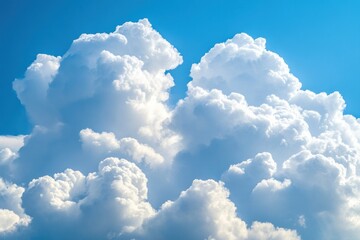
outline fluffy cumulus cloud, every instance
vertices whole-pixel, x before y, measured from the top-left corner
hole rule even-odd
[[[80,136],[82,144],[83,149],[91,154],[97,154],[101,156],[112,155],[123,155],[128,157],[132,159],[139,164],[143,163],[151,167],[154,167],[160,164],[164,163],[164,158],[161,154],[157,153],[154,149],[146,145],[139,143],[136,139],[127,137],[117,140],[115,136],[112,132],[107,132],[97,133],[90,129],[84,129],[80,131]]]
[[[112,158],[107,158],[99,163],[99,167],[98,171],[84,176],[81,172],[68,169],[61,173],[57,173],[53,177],[47,176],[32,180],[29,184],[28,190],[23,194],[24,205],[28,213],[33,217],[32,226],[35,231],[34,237],[41,239],[62,239],[66,238],[73,239],[111,239],[132,231],[141,225],[143,220],[150,217],[154,214],[154,210],[147,201],[147,179],[143,172],[134,164],[124,159]]]
[[[279,97],[287,99],[293,95],[301,86],[300,82],[289,72],[289,68],[281,57],[275,53],[266,50],[265,46],[266,40],[262,38],[254,39],[245,34],[236,34],[233,38],[228,40],[224,43],[217,44],[206,54],[201,59],[200,63],[192,65],[191,76],[193,79],[189,85],[190,88],[195,87],[200,87],[207,90],[220,89],[225,94],[229,94],[235,92],[242,94],[250,104],[261,105],[267,96],[276,93]]]
[[[24,213],[24,209],[22,207],[22,195],[25,189],[14,184],[9,183],[0,178],[0,236],[4,236],[10,234],[18,228],[25,227],[30,223],[31,219],[29,216]]]
[[[166,71],[174,68],[182,62],[182,58],[176,49],[152,28],[147,19],[134,23],[129,22],[117,27],[113,33],[89,34],[84,34],[74,41],[67,52],[61,57],[39,54],[34,62],[28,67],[24,78],[15,80],[13,86],[21,102],[25,107],[32,121],[36,127],[23,148],[14,170],[20,181],[28,181],[35,177],[47,174],[52,174],[69,167],[85,171],[94,171],[99,160],[97,156],[93,164],[83,164],[81,144],[78,140],[80,131],[88,128],[98,132],[113,132],[119,139],[128,138],[123,145],[129,149],[147,145],[162,156],[155,156],[157,162],[171,159],[176,153],[178,148],[177,144],[179,136],[163,126],[171,114],[166,102],[169,96],[169,89],[174,85],[173,78]],[[150,152],[147,148],[141,152]],[[136,142],[129,139],[135,138]]]
[[[286,230],[281,228],[275,228],[271,223],[266,223],[254,222],[249,229],[245,222],[236,216],[236,207],[228,198],[229,194],[228,190],[224,188],[223,184],[210,180],[204,181],[195,179],[190,188],[182,192],[177,200],[173,202],[169,201],[163,204],[157,215],[147,221],[142,227],[139,239],[198,239],[239,240],[284,239],[293,240],[300,239],[297,235],[295,231]]]
[[[18,152],[20,148],[24,145],[24,140],[25,136],[0,136],[0,165],[6,165],[10,164],[10,162],[18,156]]]
[[[169,71],[183,62],[180,53],[152,27],[147,19],[135,23],[129,22],[117,27],[113,33],[84,34],[74,41],[63,56],[38,55],[26,71],[24,77],[14,80],[13,87],[35,127],[28,136],[0,136],[0,234],[8,239],[212,239],[262,240],[321,239],[356,239],[360,234],[360,121],[353,116],[344,114],[345,102],[340,93],[315,93],[301,88],[301,84],[280,56],[266,49],[266,41],[262,38],[255,39],[243,33],[213,47],[191,69],[192,80],[188,83],[187,95],[173,107],[168,104],[169,90],[175,83]]]
[[[354,199],[358,199],[359,146],[359,121],[352,116],[342,114],[346,104],[338,92],[330,94],[322,93],[317,94],[307,90],[300,89],[300,83],[289,71],[288,67],[278,55],[265,49],[265,41],[261,39],[253,39],[245,34],[240,34],[222,44],[217,44],[201,59],[200,63],[193,65],[191,73],[193,79],[188,85],[187,97],[179,102],[172,117],[172,129],[181,134],[183,147],[175,162],[177,169],[176,174],[187,173],[183,179],[186,185],[191,179],[196,177],[222,179],[231,192],[230,197],[238,207],[238,211],[246,221],[259,220],[290,228],[296,228],[304,239],[351,239],[359,235],[358,228],[358,205]],[[201,170],[208,167],[212,170]]]

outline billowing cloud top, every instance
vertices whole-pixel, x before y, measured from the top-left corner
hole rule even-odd
[[[301,84],[280,56],[266,49],[264,38],[255,39],[243,33],[213,47],[191,69],[192,80],[188,84],[187,96],[179,101],[175,107],[168,105],[169,90],[174,84],[172,76],[167,72],[182,63],[182,58],[176,49],[151,27],[148,19],[133,23],[129,22],[117,27],[113,33],[84,34],[74,41],[67,52],[61,57],[39,54],[26,71],[23,79],[15,79],[13,87],[35,127],[29,136],[0,136],[0,235],[8,239],[180,239],[246,240],[355,239],[360,235],[360,174],[360,121],[353,116],[342,114],[346,104],[339,93],[316,93],[301,89]]]
[[[283,99],[287,99],[300,89],[301,85],[298,80],[289,72],[289,68],[281,57],[274,53],[265,49],[266,40],[262,38],[253,39],[245,33],[234,35],[234,38],[228,40],[224,43],[217,44],[207,53],[202,57],[200,63],[192,65],[191,76],[193,79],[189,84],[190,89],[197,86],[207,90],[215,89],[219,89],[227,95],[233,92],[242,94],[246,99],[248,103],[257,105],[263,103],[266,97],[271,94],[275,94]]]

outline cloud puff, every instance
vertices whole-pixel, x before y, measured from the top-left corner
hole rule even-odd
[[[8,164],[18,156],[18,152],[20,149],[24,144],[24,140],[25,136],[21,135],[17,136],[0,136],[0,165]]]
[[[257,105],[262,104],[267,96],[274,94],[282,98],[287,99],[293,95],[301,86],[300,82],[290,72],[288,67],[282,58],[278,55],[265,49],[266,40],[263,38],[254,39],[243,33],[237,35],[223,43],[216,44],[211,50],[202,57],[200,63],[192,65],[191,74],[192,80],[189,85],[189,88],[196,87],[200,87],[207,90],[216,89],[220,89],[227,95],[233,92],[241,93],[251,105]]]
[[[54,77],[57,73],[60,65],[61,57],[56,57],[44,54],[38,54],[35,60],[26,70],[24,79],[18,79],[13,82],[13,87],[16,92],[18,97],[21,102],[25,107],[32,121],[40,125],[47,124],[51,121],[53,121],[53,116],[48,112],[52,112],[51,107],[46,102],[47,92],[49,85],[52,81]]]
[[[230,240],[232,239],[243,240],[280,239],[300,239],[297,235],[295,231],[286,230],[281,228],[275,228],[271,223],[266,223],[254,222],[248,229],[246,223],[236,216],[236,206],[228,199],[229,193],[223,186],[223,184],[210,180],[205,181],[199,180],[194,180],[192,186],[188,189],[180,194],[179,198],[173,202],[169,201],[164,204],[159,212],[152,218],[145,222],[141,230],[140,239],[205,239]]]
[[[123,156],[128,157],[137,163],[145,163],[151,167],[164,163],[164,158],[152,148],[146,145],[139,143],[136,139],[132,138],[124,138],[117,140],[114,134],[105,132],[97,133],[92,130],[88,128],[80,131],[80,138],[83,145],[84,150],[88,151],[92,154],[99,154],[100,156],[113,155],[119,155]]]
[[[291,226],[298,225],[297,229],[305,239],[317,238],[318,239],[330,239],[334,236],[344,236],[351,238],[357,234],[354,230],[358,223],[351,221],[357,214],[355,209],[358,207],[356,203],[351,210],[347,207],[350,203],[354,203],[352,199],[357,198],[358,194],[355,190],[353,183],[354,177],[347,178],[345,168],[341,164],[337,163],[331,158],[319,154],[314,155],[307,151],[302,151],[283,163],[281,170],[280,169],[272,176],[259,177],[251,183],[247,182],[250,179],[254,179],[254,175],[244,176],[247,173],[241,173],[230,168],[225,179],[229,188],[232,189],[233,198],[235,202],[244,202],[248,206],[239,209],[246,215],[246,220],[256,219],[264,221],[270,221],[276,225],[287,226]],[[343,221],[348,222],[347,230],[344,229]],[[338,223],[330,222],[331,219],[338,219]],[[346,218],[343,214],[345,210],[348,215]],[[239,186],[248,186],[239,190]],[[351,187],[353,190],[348,192]]]
[[[4,180],[0,178],[0,236],[3,234],[15,231],[19,227],[27,226],[30,223],[31,219],[29,216],[24,213],[24,209],[22,207],[22,200],[21,198],[25,188],[20,187],[15,184],[8,183],[4,181]]]
[[[170,74],[165,74],[166,70],[173,69],[183,61],[177,50],[164,39],[153,29],[148,21],[144,19],[136,23],[126,23],[116,28],[115,32],[108,34],[84,34],[74,41],[67,53],[62,58],[45,55],[39,55],[32,65],[28,68],[24,79],[19,79],[14,82],[14,88],[29,114],[33,117],[34,124],[46,126],[58,123],[77,125],[82,124],[83,118],[88,117],[88,127],[102,127],[106,124],[108,129],[122,135],[135,134],[142,128],[143,134],[156,134],[145,131],[148,126],[156,125],[166,117],[166,107],[162,104],[168,97],[168,89],[174,84]],[[44,116],[51,117],[50,121],[44,121]],[[157,116],[153,116],[152,111],[158,111]],[[32,106],[39,107],[39,112],[35,110]],[[82,115],[77,114],[80,107]],[[107,117],[102,119],[102,114]]]
[[[151,206],[147,201],[147,181],[146,177],[140,169],[134,164],[123,159],[113,158],[108,158],[100,162],[98,171],[85,176],[80,172],[68,169],[62,173],[55,174],[54,177],[46,176],[31,181],[27,190],[24,195],[24,205],[27,211],[33,218],[32,228],[36,230],[34,237],[40,238],[63,239],[66,233],[70,234],[66,238],[76,239],[81,238],[91,239],[108,238],[113,238],[120,235],[125,232],[130,232],[141,225],[143,220],[153,215],[154,211]]]
[[[217,89],[207,90],[197,87],[188,91],[188,96],[178,104],[174,111],[171,128],[182,136],[182,151],[177,155],[175,163],[175,170],[180,174],[187,185],[195,178],[212,178],[219,179],[230,166],[252,157],[259,153],[266,152],[271,154],[277,165],[281,164],[295,153],[301,151],[312,139],[308,124],[302,115],[300,108],[274,95],[268,96],[263,104],[256,106],[249,105],[243,95],[236,93],[226,95]],[[204,170],[203,166],[208,166]]]
[[[171,108],[168,104],[169,90],[175,83],[167,71],[173,69],[183,61],[176,49],[156,32],[146,18],[135,23],[124,23],[111,33],[84,34],[74,41],[67,52],[61,57],[40,54],[27,70],[23,79],[16,79],[13,86],[35,127],[24,143],[24,137],[0,137],[0,163],[10,167],[1,174],[18,184],[29,183],[26,189],[3,181],[0,202],[0,231],[15,239],[32,238],[56,238],[65,234],[68,239],[155,239],[301,239],[353,239],[359,236],[360,190],[360,122],[354,116],[342,114],[346,104],[340,93],[316,93],[301,89],[301,82],[292,75],[284,60],[277,54],[267,50],[263,38],[254,39],[245,34],[238,34],[223,43],[217,44],[192,67],[187,96]]]
[[[193,79],[188,85],[188,91],[185,99],[180,100],[174,111],[170,127],[182,137],[182,151],[176,156],[174,171],[185,185],[195,178],[207,178],[222,179],[231,192],[230,197],[238,208],[238,213],[248,222],[259,220],[290,228],[295,226],[305,239],[328,239],[332,236],[342,236],[350,239],[358,233],[356,220],[358,205],[352,200],[358,196],[356,184],[359,170],[359,121],[352,116],[342,114],[346,104],[340,94],[336,92],[331,94],[321,93],[317,94],[307,90],[301,90],[299,81],[292,75],[284,61],[277,55],[265,49],[265,41],[261,39],[253,39],[245,34],[240,34],[225,42],[214,46],[201,60],[198,64],[193,65],[191,72]],[[340,209],[347,210],[347,217]]]
[[[74,41],[67,52],[61,57],[57,57],[40,54],[27,70],[24,78],[15,80],[13,86],[18,96],[32,120],[36,126],[23,149],[15,167],[15,174],[23,181],[28,181],[35,177],[58,172],[70,167],[87,172],[94,171],[100,158],[94,159],[93,164],[83,164],[83,150],[78,139],[78,135],[81,130],[89,128],[97,132],[111,132],[124,142],[122,146],[130,149],[135,148],[139,151],[136,157],[138,161],[150,155],[157,161],[171,160],[177,149],[178,136],[164,126],[171,113],[166,103],[169,93],[169,89],[174,85],[172,77],[166,71],[174,68],[182,62],[182,58],[176,49],[151,27],[153,26],[145,19],[135,23],[129,22],[117,27],[113,33],[89,34],[84,34]],[[161,156],[151,153],[151,148]]]
[[[8,148],[13,151],[15,152],[19,150],[24,144],[24,140],[25,136],[21,135],[19,136],[0,136],[0,149]]]

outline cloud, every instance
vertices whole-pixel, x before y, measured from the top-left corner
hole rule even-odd
[[[13,151],[18,151],[24,144],[24,140],[25,136],[21,135],[17,136],[0,136],[0,149],[8,148]]]
[[[301,84],[280,56],[266,49],[265,38],[254,39],[243,33],[213,47],[191,69],[192,80],[188,84],[187,96],[172,107],[168,104],[169,90],[175,84],[169,72],[183,62],[179,52],[157,32],[152,27],[147,19],[134,23],[129,22],[117,27],[113,33],[84,34],[74,41],[67,52],[61,57],[39,54],[26,71],[24,78],[15,80],[13,86],[35,127],[28,136],[0,136],[0,163],[2,167],[0,186],[0,229],[6,237],[14,239],[37,238],[59,238],[65,234],[68,239],[252,239],[354,239],[359,236],[360,194],[360,122],[353,116],[344,114],[345,102],[340,93],[315,93],[301,88]]]
[[[114,134],[105,132],[97,133],[92,130],[88,128],[80,131],[80,138],[83,145],[84,150],[88,151],[92,154],[99,154],[100,156],[113,155],[118,155],[128,157],[138,164],[143,163],[151,167],[155,167],[160,164],[164,163],[164,158],[152,148],[144,144],[139,143],[136,139],[132,138],[124,138],[117,140]]]
[[[18,156],[18,152],[20,149],[24,144],[24,140],[25,136],[21,135],[17,136],[0,136],[0,165],[7,165]]]
[[[24,209],[22,207],[22,200],[21,198],[25,188],[20,187],[15,184],[13,184],[6,182],[0,177],[0,236],[7,233],[11,233],[20,227],[24,227],[28,226],[31,220],[29,216],[24,213]]]
[[[20,220],[19,216],[12,211],[11,211],[7,209],[0,209],[0,232],[3,232],[12,230]]]
[[[288,179],[286,179],[282,182],[272,178],[268,179],[264,179],[260,181],[262,182],[257,183],[253,191],[258,191],[267,190],[273,192],[279,191],[285,189],[291,185],[291,181]]]
[[[169,90],[174,84],[173,79],[167,71],[174,68],[182,62],[182,58],[176,49],[156,32],[146,18],[135,23],[129,22],[117,27],[113,33],[89,34],[82,34],[78,39],[74,40],[68,51],[61,57],[57,57],[40,54],[27,70],[23,79],[18,79],[14,81],[13,87],[35,126],[14,167],[14,174],[18,181],[27,181],[48,174],[53,174],[70,167],[87,172],[94,171],[102,158],[87,156],[89,164],[84,164],[82,144],[78,140],[80,131],[88,128],[98,132],[107,132],[115,134],[118,139],[123,139],[123,147],[138,149],[137,161],[144,159],[148,162],[149,154],[159,162],[170,161],[177,151],[178,136],[164,126],[171,114],[166,102],[169,95]]]
[[[98,171],[84,176],[81,172],[68,169],[61,173],[55,174],[54,177],[46,176],[31,181],[28,188],[23,197],[26,210],[33,216],[33,220],[32,227],[35,232],[34,237],[41,238],[62,239],[65,237],[71,239],[85,238],[87,239],[112,238],[120,235],[125,232],[130,232],[139,227],[144,219],[153,215],[154,211],[151,206],[147,201],[147,179],[143,172],[134,164],[123,159],[113,158],[107,158],[99,163],[99,167]]]
[[[12,173],[14,165],[14,161],[19,155],[19,151],[24,145],[26,137],[25,135],[19,135],[17,136],[0,136],[0,178],[6,178],[12,176]]]
[[[280,56],[265,49],[265,41],[261,39],[253,39],[245,34],[241,34],[223,43],[217,44],[201,59],[200,63],[193,65],[191,72],[193,79],[188,85],[187,96],[176,105],[170,127],[182,137],[182,150],[176,157],[174,164],[174,172],[183,187],[196,178],[210,178],[223,180],[231,193],[230,198],[236,204],[238,212],[246,222],[262,221],[289,228],[295,227],[304,239],[328,239],[332,236],[339,236],[351,239],[356,234],[358,207],[352,199],[359,197],[353,181],[357,181],[359,168],[358,162],[360,149],[359,140],[359,122],[355,117],[343,114],[345,103],[341,95],[337,92],[331,94],[321,93],[317,94],[310,91],[300,89],[301,84],[289,71],[288,67]],[[299,222],[299,216],[303,216],[307,224],[305,229],[303,221]]]
[[[253,157],[259,153],[268,152],[276,162],[276,167],[280,165],[295,153],[301,151],[312,139],[308,124],[302,115],[298,107],[274,95],[268,96],[263,104],[256,106],[249,105],[243,95],[236,93],[225,95],[221,90],[213,89],[208,91],[198,87],[194,89],[189,89],[187,97],[178,104],[174,111],[171,128],[182,136],[182,151],[176,156],[175,169],[181,176],[186,186],[195,178],[205,179],[210,178],[219,179],[226,170],[231,166]]]
[[[47,124],[51,121],[53,121],[53,116],[49,113],[52,111],[50,106],[46,103],[47,92],[49,85],[52,81],[54,77],[57,73],[60,65],[61,57],[55,57],[50,55],[42,54],[38,54],[36,59],[26,70],[24,79],[16,79],[13,83],[13,87],[16,92],[18,97],[21,102],[25,107],[32,121],[38,124]]]
[[[2,165],[7,163],[12,160],[16,158],[17,154],[13,152],[8,148],[3,148],[5,149],[0,150],[0,164]]]
[[[198,64],[193,64],[191,71],[192,80],[189,84],[189,88],[196,87],[200,87],[206,90],[217,89],[221,90],[226,95],[235,92],[242,94],[250,104],[255,105],[262,104],[268,95],[275,94],[283,99],[287,99],[293,95],[301,86],[300,82],[290,73],[289,68],[281,57],[275,53],[266,50],[265,46],[266,40],[263,38],[254,39],[246,34],[240,33],[223,43],[216,44],[210,51],[203,56]]]
[[[248,240],[275,239],[300,239],[295,231],[286,230],[281,228],[275,228],[271,223],[266,223],[254,222],[248,229],[246,223],[236,216],[236,207],[228,198],[229,194],[228,190],[224,188],[223,184],[210,180],[205,181],[199,180],[194,180],[192,186],[188,189],[180,194],[179,198],[173,202],[166,202],[156,216],[146,221],[141,230],[140,239],[215,239],[219,240],[226,239]]]

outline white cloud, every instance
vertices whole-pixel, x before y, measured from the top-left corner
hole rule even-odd
[[[26,226],[30,223],[31,219],[29,216],[24,213],[24,209],[22,207],[22,200],[21,198],[25,188],[20,187],[15,184],[13,184],[6,182],[0,177],[0,235],[6,233],[12,232],[16,230],[17,227]]]
[[[180,101],[174,113],[172,124],[173,129],[181,133],[185,148],[195,148],[202,144],[209,145],[212,141],[232,138],[240,138],[236,141],[245,141],[238,147],[244,147],[243,152],[248,158],[260,152],[269,151],[275,156],[284,160],[291,155],[294,151],[300,150],[302,145],[305,145],[311,138],[308,125],[301,114],[301,110],[298,106],[290,104],[274,95],[268,96],[263,104],[257,107],[248,105],[244,96],[237,93],[232,93],[229,95],[224,95],[221,91],[214,89],[209,91],[197,87],[189,90],[188,95],[183,101]]]
[[[272,158],[271,154],[267,152],[263,153],[260,153],[256,155],[254,159],[249,159],[238,164],[232,165],[228,168],[230,173],[234,172],[236,174],[248,174],[251,176],[255,176],[261,179],[261,178],[265,178],[273,176],[277,169],[277,165],[276,163]]]
[[[92,130],[88,128],[80,131],[80,138],[83,145],[83,148],[87,151],[93,151],[91,152],[101,151],[105,153],[109,153],[118,150],[120,147],[119,141],[116,138],[115,134],[111,132],[107,132],[97,133]]]
[[[168,71],[181,64],[182,58],[176,49],[151,27],[147,19],[134,23],[124,23],[111,33],[84,34],[74,41],[62,58],[40,54],[27,70],[24,78],[14,81],[14,88],[35,126],[24,146],[24,137],[0,137],[0,163],[10,163],[6,176],[18,183],[31,182],[22,198],[23,188],[3,182],[0,202],[2,231],[20,232],[17,240],[29,233],[34,238],[54,238],[68,232],[70,239],[88,238],[153,239],[299,239],[297,233],[305,239],[353,239],[359,236],[360,194],[360,122],[355,117],[343,114],[345,102],[340,93],[316,93],[301,89],[301,84],[280,56],[266,49],[264,38],[254,39],[245,34],[238,34],[224,43],[216,44],[191,70],[192,81],[188,85],[187,96],[172,109],[167,103],[170,88],[175,84]],[[24,231],[14,231],[19,225],[26,226],[30,221],[29,215],[34,219]],[[13,199],[10,204],[2,199]],[[17,189],[13,195],[11,189]]]
[[[267,96],[274,94],[282,98],[287,99],[295,93],[301,86],[300,82],[291,74],[288,67],[282,58],[275,53],[266,50],[265,45],[266,40],[262,38],[254,39],[246,34],[240,33],[223,43],[216,44],[211,50],[202,57],[200,63],[192,65],[191,76],[193,79],[189,84],[190,89],[197,86],[207,90],[218,89],[227,95],[233,92],[241,93],[251,105],[259,105],[264,102]]]
[[[117,140],[114,134],[105,132],[97,133],[92,130],[88,128],[80,131],[80,136],[83,146],[84,150],[92,153],[90,154],[99,154],[100,156],[113,155],[118,155],[123,156],[132,160],[137,163],[144,163],[152,167],[158,166],[164,162],[164,158],[152,148],[144,144],[139,143],[136,139],[132,138],[124,138]]]
[[[298,219],[298,222],[300,226],[306,228],[306,219],[304,215],[300,215]]]
[[[253,191],[264,191],[268,190],[273,192],[281,190],[286,188],[290,186],[291,185],[291,181],[288,179],[286,179],[282,182],[272,178],[268,179],[264,179],[257,183]]]
[[[17,154],[13,152],[8,148],[5,148],[0,150],[0,165],[6,164],[10,161],[16,158],[17,156]]]
[[[352,116],[342,114],[346,103],[338,92],[327,94],[301,90],[299,81],[290,73],[284,61],[277,55],[265,49],[264,40],[260,39],[254,40],[243,33],[224,43],[218,44],[207,53],[198,64],[193,65],[191,75],[193,79],[188,85],[187,97],[179,102],[174,112],[171,126],[182,138],[182,150],[175,160],[176,176],[187,183],[193,178],[207,178],[222,179],[231,192],[230,197],[238,208],[238,212],[247,222],[259,220],[290,228],[297,225],[297,230],[306,239],[327,239],[331,236],[354,236],[360,233],[355,230],[358,207],[352,200],[358,196],[354,179],[358,178],[360,145],[359,132],[359,121]],[[299,216],[306,216],[307,227],[303,228],[298,221]],[[269,161],[259,160],[258,153],[267,153]],[[340,209],[347,209],[346,215]],[[348,222],[346,226],[340,222]]]
[[[21,135],[17,136],[0,136],[0,149],[8,148],[13,151],[15,152],[19,150],[24,144],[24,140],[25,136]]]
[[[139,163],[143,161],[151,166],[160,164],[164,162],[164,158],[159,154],[155,152],[152,148],[146,145],[140,144],[136,139],[132,138],[124,138],[120,140],[120,151],[123,152]]]
[[[0,233],[13,230],[15,228],[16,224],[20,222],[20,217],[12,211],[11,211],[7,209],[0,209]]]
[[[228,190],[223,187],[223,184],[210,180],[205,181],[199,180],[194,180],[192,186],[188,189],[180,194],[179,198],[173,202],[166,202],[155,216],[146,221],[141,230],[139,238],[142,239],[204,239],[229,240],[233,239],[240,240],[256,240],[285,239],[289,240],[294,239],[300,239],[295,231],[288,230],[280,228],[275,228],[271,223],[264,223],[254,222],[248,229],[246,223],[236,216],[236,207],[228,198],[229,194]]]
[[[34,123],[43,125],[51,123],[51,121],[54,121],[53,117],[51,113],[52,111],[51,107],[46,101],[47,91],[54,77],[57,73],[60,65],[61,57],[56,57],[44,54],[38,54],[36,59],[27,69],[25,74],[25,78],[21,80],[17,78],[13,83],[13,87],[16,92],[18,97],[21,102],[25,107],[31,119]]]
[[[45,55],[38,55],[36,60],[28,69],[24,78],[15,80],[13,85],[18,96],[36,126],[30,136],[27,143],[22,150],[13,170],[16,177],[21,181],[27,181],[48,174],[53,174],[68,168],[75,168],[85,172],[95,171],[99,158],[84,154],[81,144],[78,140],[78,135],[81,130],[89,128],[97,132],[108,132],[124,142],[123,146],[129,148],[136,148],[139,152],[133,156],[134,160],[149,162],[171,162],[172,157],[178,152],[178,136],[165,126],[171,114],[166,103],[169,94],[169,90],[174,84],[172,77],[167,71],[174,68],[182,62],[182,58],[176,49],[152,28],[147,19],[134,23],[129,22],[117,27],[113,33],[89,34],[84,34],[74,41],[67,52],[61,57],[56,57]],[[88,159],[88,164],[83,164],[85,155]]]
[[[27,211],[33,218],[33,223],[31,227],[34,229],[36,237],[56,239],[63,239],[65,234],[69,234],[67,238],[75,239],[80,237],[88,239],[98,239],[107,236],[119,236],[123,233],[130,232],[139,227],[144,219],[153,215],[154,211],[151,206],[147,201],[147,181],[146,177],[140,169],[134,164],[123,159],[113,158],[108,158],[100,162],[98,171],[85,176],[80,172],[68,169],[62,173],[55,174],[54,177],[46,176],[34,180],[30,182],[28,190],[24,193],[24,205]],[[83,227],[88,225],[88,229]]]
[[[24,138],[27,136],[20,135],[18,136],[0,136],[0,165],[8,164],[13,160],[18,157],[18,152],[20,149],[24,144]]]
[[[254,222],[251,227],[249,231],[249,235],[248,239],[251,240],[272,240],[293,239],[300,239],[296,234],[296,232],[287,230],[282,228],[275,228],[272,224],[268,223],[266,223]]]

